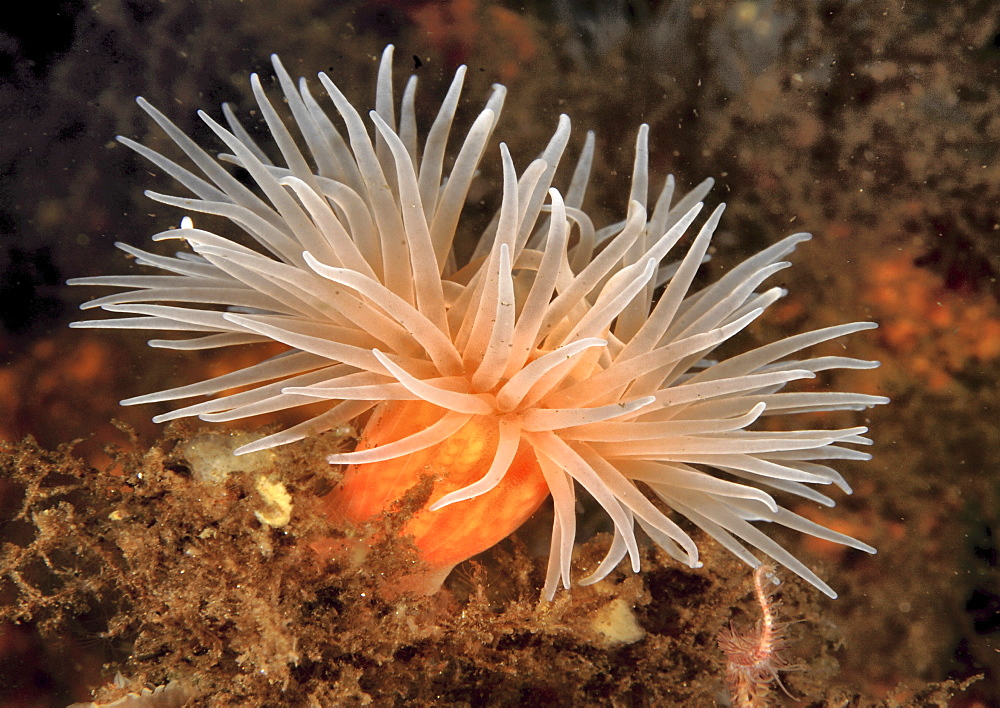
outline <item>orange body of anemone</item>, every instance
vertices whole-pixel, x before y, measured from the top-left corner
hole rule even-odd
[[[416,512],[403,526],[403,533],[411,536],[421,558],[428,566],[428,586],[438,585],[455,565],[492,546],[510,534],[529,518],[550,494],[532,447],[522,439],[509,470],[495,488],[474,498],[454,503],[434,511],[428,508],[445,495],[479,481],[489,469],[497,450],[499,421],[495,416],[476,416],[444,442],[414,453],[390,460],[349,466],[341,483],[324,498],[324,512],[334,521],[347,520],[354,523],[363,523],[388,510],[428,474],[435,482],[427,507]],[[389,401],[379,405],[364,430],[356,450],[370,449],[398,440],[427,428],[441,417],[441,408],[422,401]]]

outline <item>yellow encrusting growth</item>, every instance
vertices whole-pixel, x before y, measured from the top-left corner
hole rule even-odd
[[[593,616],[591,628],[597,635],[597,643],[601,646],[608,648],[618,646],[632,644],[639,641],[645,637],[646,633],[638,621],[632,607],[623,598],[614,598],[606,605],[600,608]]]
[[[290,522],[292,506],[292,499],[284,484],[279,481],[274,481],[265,476],[260,476],[256,483],[256,489],[264,502],[265,510],[258,510],[254,512],[257,519],[262,523],[274,528],[280,528],[285,526]]]

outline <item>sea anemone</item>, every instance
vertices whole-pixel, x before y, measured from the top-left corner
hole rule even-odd
[[[698,568],[698,549],[678,516],[684,517],[752,567],[759,565],[753,546],[833,597],[832,588],[751,522],[767,521],[871,553],[871,546],[814,523],[780,505],[775,496],[835,504],[809,484],[851,488],[826,461],[870,457],[850,445],[867,445],[866,428],[781,432],[751,429],[761,417],[810,411],[861,410],[888,399],[851,392],[785,392],[785,385],[830,369],[868,369],[878,363],[833,355],[801,360],[787,358],[804,348],[875,326],[871,323],[844,324],[786,338],[717,362],[707,358],[785,293],[781,287],[758,290],[807,234],[790,235],[693,293],[692,286],[724,207],[710,213],[679,262],[665,265],[665,258],[700,214],[711,179],[672,205],[675,181],[668,177],[649,211],[647,125],[639,129],[625,221],[597,229],[582,208],[594,152],[594,136],[588,134],[565,195],[551,186],[570,136],[570,120],[564,115],[545,150],[518,175],[506,145],[498,146],[503,176],[501,207],[466,259],[454,246],[467,196],[500,114],[506,89],[496,84],[444,177],[446,149],[466,70],[459,69],[420,149],[414,108],[415,76],[406,85],[396,123],[389,46],[380,63],[371,135],[362,117],[326,75],[318,75],[346,128],[346,140],[302,79],[297,86],[275,56],[272,63],[293,121],[282,120],[253,74],[252,89],[281,160],[274,163],[225,105],[226,128],[203,112],[200,116],[231,152],[215,159],[142,98],[138,102],[194,164],[191,170],[128,138],[118,139],[183,185],[193,198],[146,192],[154,201],[230,221],[249,237],[231,238],[197,228],[189,217],[152,240],[181,239],[191,250],[168,257],[119,243],[117,247],[160,274],[83,277],[70,282],[126,289],[83,304],[127,317],[77,322],[72,326],[185,332],[193,338],[150,340],[157,349],[196,350],[279,341],[288,351],[230,374],[122,401],[126,405],[211,397],[154,418],[157,422],[192,416],[208,421],[230,421],[327,400],[331,407],[316,417],[237,449],[237,454],[283,445],[369,416],[355,451],[329,456],[330,463],[348,465],[343,480],[324,501],[330,516],[362,522],[389,508],[428,474],[435,482],[428,504],[405,523],[430,571],[424,589],[435,589],[454,565],[508,536],[551,495],[554,517],[544,598],[570,584],[579,488],[604,509],[615,532],[606,557],[582,583],[602,579],[627,556],[639,571],[637,527],[674,559]]]

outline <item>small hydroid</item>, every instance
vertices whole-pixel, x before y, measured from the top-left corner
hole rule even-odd
[[[775,683],[788,695],[787,691],[778,674],[798,667],[790,666],[782,654],[787,644],[785,633],[786,623],[778,619],[778,609],[781,603],[772,596],[779,582],[773,563],[763,563],[757,567],[753,574],[753,592],[761,617],[754,627],[740,630],[731,625],[718,634],[717,641],[727,660],[726,681],[733,697],[733,705],[737,708],[762,708],[769,705],[768,698],[771,684]]]

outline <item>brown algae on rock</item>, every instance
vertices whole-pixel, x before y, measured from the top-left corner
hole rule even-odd
[[[339,528],[315,512],[319,501],[340,474],[323,460],[349,442],[337,435],[318,436],[274,452],[270,462],[251,471],[232,469],[218,484],[198,480],[184,454],[204,433],[191,426],[173,425],[164,439],[147,451],[135,444],[114,453],[112,469],[96,470],[75,459],[68,448],[48,453],[29,441],[17,445],[0,442],[0,467],[11,491],[0,504],[5,541],[0,559],[0,620],[32,625],[65,666],[90,666],[76,681],[97,692],[65,694],[65,702],[92,700],[102,705],[177,681],[194,695],[185,705],[518,705],[530,700],[548,705],[712,705],[724,696],[724,658],[715,646],[715,634],[730,621],[754,617],[753,598],[745,591],[745,567],[706,539],[704,569],[682,568],[652,546],[642,548],[644,573],[635,575],[619,569],[601,583],[559,594],[553,603],[538,601],[545,560],[532,527],[545,529],[544,517],[457,570],[440,593],[428,596],[383,592],[419,567],[414,547],[398,530],[426,500],[420,484],[396,512],[364,528]],[[822,701],[851,695],[836,685],[838,633],[820,611],[816,593],[793,580],[780,587],[785,616],[800,620],[789,629],[792,657],[806,669],[783,677],[792,693]],[[371,547],[360,564],[344,549],[322,562],[313,545],[317,539],[345,540],[348,536],[370,538]],[[573,567],[581,573],[597,566],[611,542],[610,534],[598,533],[576,551]],[[263,498],[282,501],[286,491],[292,514],[278,529],[258,518],[276,511]],[[68,656],[97,655],[98,661],[66,662]],[[946,686],[934,688],[936,697],[951,693]],[[111,681],[117,671],[130,680]]]
[[[550,604],[538,600],[545,559],[526,550],[534,542],[526,530],[458,571],[441,593],[430,597],[400,594],[389,600],[380,590],[411,571],[418,562],[411,545],[391,533],[422,500],[382,523],[381,531],[336,528],[311,510],[337,477],[323,459],[345,441],[325,435],[274,452],[272,461],[251,471],[232,469],[218,484],[198,480],[183,453],[204,433],[174,425],[166,439],[147,451],[134,446],[116,453],[113,470],[90,469],[65,450],[46,452],[29,442],[0,448],[2,470],[22,490],[19,503],[5,505],[6,542],[0,564],[4,602],[0,615],[6,621],[27,622],[71,652],[86,644],[105,661],[105,673],[83,677],[90,687],[106,684],[95,696],[77,695],[70,699],[109,702],[147,687],[181,681],[199,693],[188,705],[384,704],[398,702],[498,705],[540,698],[555,705],[616,701],[705,703],[721,689],[721,660],[711,642],[737,599],[725,573],[742,572],[724,553],[711,550],[711,569],[678,569],[651,547],[642,550],[651,573],[638,576],[617,571],[596,587],[576,588]],[[368,533],[374,542],[362,565],[336,555],[324,564],[310,544],[318,538],[344,538],[347,533]],[[575,565],[582,570],[594,567],[606,551],[611,537],[600,533],[579,550]],[[285,525],[267,523],[285,498],[273,489],[284,489],[293,513]],[[811,614],[810,600],[798,598],[789,608]],[[116,670],[130,677],[127,687],[108,683]],[[264,496],[281,503],[265,506]]]

